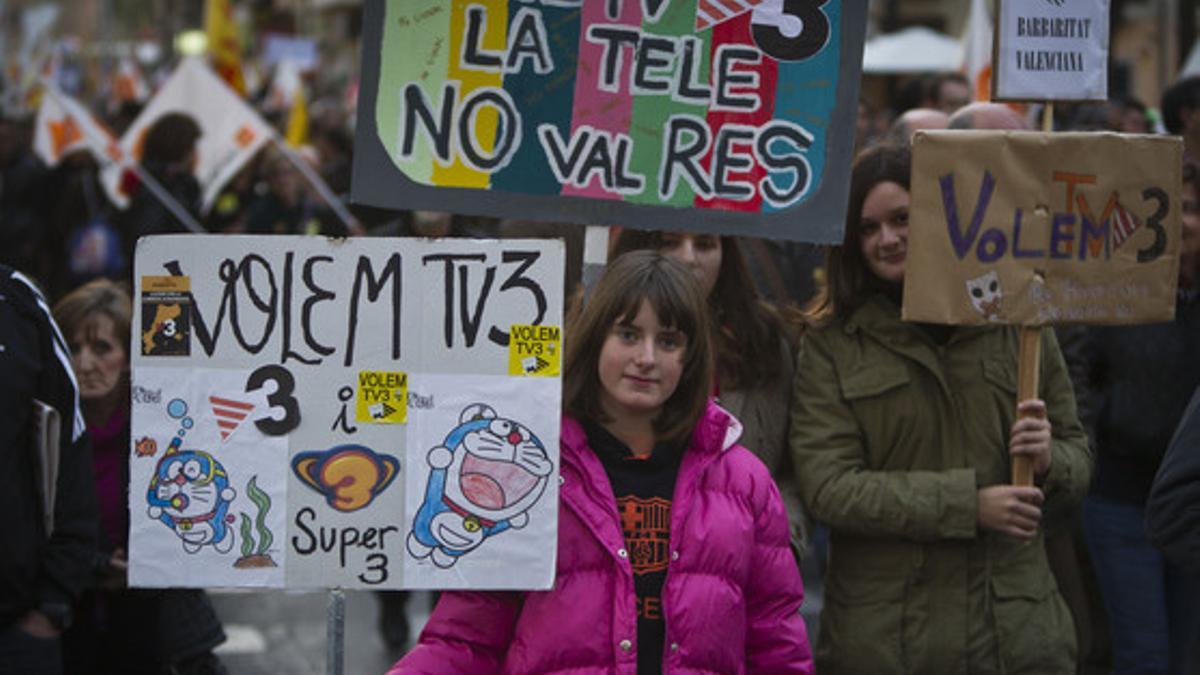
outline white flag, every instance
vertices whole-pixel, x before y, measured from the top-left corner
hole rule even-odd
[[[100,122],[80,103],[62,92],[51,83],[44,81],[40,107],[38,111],[33,141],[33,151],[49,166],[56,166],[66,154],[85,148],[95,157],[101,169],[101,181],[112,202],[123,209],[128,204],[128,197],[120,192],[118,186],[122,171],[130,162],[129,156],[108,129]]]
[[[973,89],[973,99],[977,101],[988,101],[991,95],[993,26],[991,15],[988,10],[986,0],[972,0],[970,11],[962,39],[963,47],[963,72],[970,81]]]
[[[218,77],[198,56],[184,59],[126,132],[121,142],[123,148],[132,156],[140,159],[142,138],[150,125],[167,113],[177,112],[189,114],[199,126],[202,134],[197,143],[197,159],[195,173],[203,192],[202,208],[207,211],[220,189],[265,143],[276,135],[275,130]]]

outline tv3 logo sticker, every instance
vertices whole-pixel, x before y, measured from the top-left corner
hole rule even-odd
[[[562,338],[560,329],[556,326],[532,325],[517,324],[512,326],[510,333],[508,374],[517,376],[558,377],[561,372]]]

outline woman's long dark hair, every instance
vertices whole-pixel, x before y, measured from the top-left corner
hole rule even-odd
[[[815,324],[823,324],[833,317],[845,319],[865,301],[869,294],[871,274],[863,257],[860,242],[863,204],[871,190],[880,183],[893,182],[909,191],[911,180],[911,154],[909,148],[903,145],[883,144],[869,147],[858,155],[852,169],[845,231],[842,244],[828,248],[826,255],[824,284],[805,312],[807,320]]]
[[[779,342],[781,335],[787,335],[786,327],[775,309],[760,296],[751,276],[737,237],[721,235],[722,261],[717,280],[707,299],[710,316],[714,323],[712,333],[715,343],[718,374],[722,387],[730,389],[753,388],[770,383],[783,372]],[[610,260],[633,250],[662,250],[662,232],[625,229],[619,234],[610,251]]]

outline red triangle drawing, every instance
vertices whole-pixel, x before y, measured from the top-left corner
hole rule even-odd
[[[229,437],[251,413],[255,407],[253,403],[215,396],[210,396],[209,399],[223,442]]]

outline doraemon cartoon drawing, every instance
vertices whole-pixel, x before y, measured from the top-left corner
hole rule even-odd
[[[228,514],[229,506],[236,494],[222,465],[210,454],[197,450],[180,450],[180,439],[175,436],[158,463],[147,490],[148,514],[150,518],[160,520],[179,536],[185,551],[195,554],[202,546],[210,545],[221,554],[232,549],[234,536],[228,524],[233,518]]]
[[[477,548],[488,538],[508,529],[524,527],[528,521],[528,511],[542,495],[553,469],[553,464],[540,439],[527,427],[511,419],[502,418],[488,405],[477,403],[465,407],[459,418],[459,424],[448,433],[442,445],[433,447],[426,456],[430,471],[423,499],[407,539],[407,550],[416,559],[430,558],[439,568],[450,568],[463,555]]]

